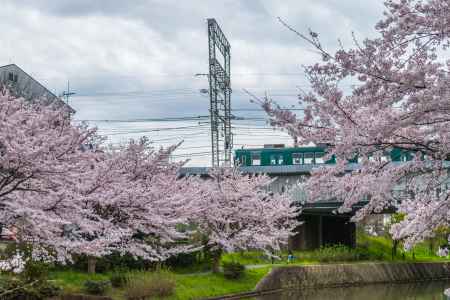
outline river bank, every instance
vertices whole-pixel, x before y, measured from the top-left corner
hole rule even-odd
[[[350,286],[367,284],[390,283],[401,283],[442,280],[450,279],[450,263],[446,262],[416,262],[414,263],[368,263],[346,264],[332,264],[297,266],[292,266],[274,267],[256,286],[256,291],[299,289],[323,287]]]

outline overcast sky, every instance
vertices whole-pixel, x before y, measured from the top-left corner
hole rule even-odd
[[[200,89],[207,88],[207,77],[194,77],[194,73],[206,73],[208,66],[206,19],[215,17],[231,44],[231,76],[233,92],[232,108],[256,108],[242,90],[247,89],[258,95],[263,95],[266,90],[283,105],[295,104],[298,87],[307,88],[307,83],[301,71],[301,65],[314,63],[319,58],[310,47],[276,21],[278,16],[300,31],[306,32],[309,27],[318,32],[324,45],[330,49],[335,49],[339,37],[346,45],[351,46],[351,31],[361,38],[373,35],[374,24],[383,16],[382,0],[300,0],[195,1],[149,0],[120,1],[112,0],[1,0],[0,25],[2,32],[0,48],[0,65],[15,63],[58,94],[64,90],[69,79],[71,87],[77,94],[69,103],[77,110],[76,119],[82,120],[151,118],[208,115],[208,97],[199,93]],[[128,124],[104,126],[95,122],[105,133],[131,131],[149,127],[174,126],[166,124]],[[261,144],[279,140],[271,134],[237,138],[241,144]],[[204,127],[206,137],[200,142],[201,146],[208,144],[206,123]],[[235,115],[248,115],[246,111],[236,111]],[[198,141],[190,143],[199,145]]]

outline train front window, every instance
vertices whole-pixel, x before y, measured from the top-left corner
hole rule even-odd
[[[316,152],[315,155],[315,162],[316,164],[320,164],[324,163],[324,153]]]
[[[301,164],[302,162],[302,153],[294,153],[293,152],[292,157],[293,164]]]
[[[239,164],[241,165],[245,165],[246,163],[246,157],[243,155],[239,157]]]
[[[259,153],[252,153],[251,155],[252,161],[252,165],[261,165],[261,154]]]
[[[314,162],[314,153],[304,153],[304,164],[313,164]]]

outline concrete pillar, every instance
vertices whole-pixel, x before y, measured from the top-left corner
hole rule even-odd
[[[354,223],[349,221],[350,217],[326,215],[322,216],[318,215],[302,215],[300,220],[304,223],[297,228],[297,234],[290,238],[289,245],[290,249],[295,250],[311,250],[320,248],[322,246],[336,244],[342,244],[352,248],[356,246],[356,227]]]

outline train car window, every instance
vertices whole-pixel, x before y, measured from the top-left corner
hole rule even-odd
[[[314,153],[304,153],[304,164],[313,164],[314,162]]]
[[[277,159],[276,155],[270,155],[270,164],[272,165],[276,165],[277,163]]]
[[[293,164],[301,164],[302,162],[302,153],[292,153],[292,160]]]
[[[324,153],[316,152],[315,155],[315,162],[316,164],[320,164],[324,163]]]
[[[239,157],[239,161],[240,165],[244,165],[242,166],[246,165],[246,159],[245,155],[243,155]]]
[[[251,155],[252,161],[252,165],[261,165],[261,155],[258,151],[257,153],[252,153]]]
[[[278,157],[278,164],[281,165],[284,163],[283,157],[284,156],[280,155]]]

